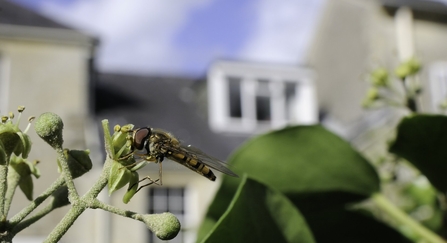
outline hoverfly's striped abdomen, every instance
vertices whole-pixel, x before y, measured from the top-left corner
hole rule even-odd
[[[202,163],[196,158],[195,157],[186,155],[181,153],[169,151],[167,154],[167,157],[172,159],[172,160],[177,162],[202,175],[209,179],[209,180],[214,181],[216,180],[216,177],[209,167]]]

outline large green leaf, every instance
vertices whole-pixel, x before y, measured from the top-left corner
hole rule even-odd
[[[404,118],[398,126],[398,133],[396,138],[389,148],[391,152],[406,159],[419,169],[437,189],[443,192],[447,191],[447,118],[446,116],[436,115],[415,115],[415,116]]]
[[[230,205],[213,229],[202,242],[225,243],[230,242],[234,243],[243,242],[274,242],[281,243],[292,242],[311,243],[315,242],[311,233],[304,219],[300,213],[288,199],[284,195],[279,192],[251,179],[244,177]]]
[[[251,177],[278,190],[284,194],[296,204],[303,198],[316,200],[311,201],[312,210],[318,210],[328,206],[341,205],[366,198],[379,190],[379,181],[377,173],[369,163],[346,142],[321,126],[295,126],[272,132],[253,139],[241,147],[229,160],[233,170],[240,175],[246,173]],[[211,204],[204,223],[199,232],[199,238],[206,234],[227,208],[235,192],[240,180],[236,178],[225,177],[221,186],[214,200]]]
[[[234,170],[239,173],[247,173],[251,176],[285,193],[333,191],[342,191],[367,196],[379,190],[379,180],[375,170],[367,161],[346,142],[321,126],[296,126],[269,133],[252,140],[240,148],[233,156],[230,161]]]
[[[374,243],[378,242],[385,243],[410,243],[411,241],[406,238],[401,234],[392,228],[378,221],[368,214],[357,211],[349,210],[345,207],[335,206],[318,211],[308,212],[303,215],[312,231],[316,242],[321,243],[331,243],[335,242],[352,243]]]

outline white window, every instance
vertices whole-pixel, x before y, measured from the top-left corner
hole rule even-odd
[[[211,128],[217,132],[252,133],[257,133],[276,128],[284,127],[289,124],[312,124],[318,122],[318,114],[313,79],[313,71],[303,68],[253,64],[231,62],[219,62],[212,66],[208,74],[209,120]]]
[[[167,212],[174,214],[178,218],[183,230],[185,227],[185,188],[179,187],[153,187],[149,189],[149,205],[148,212],[151,214],[157,214]],[[176,237],[168,242],[174,243],[181,243],[185,242],[185,232],[181,230]],[[159,243],[166,242],[161,240],[153,233],[149,230],[149,243],[161,242]]]
[[[439,106],[447,100],[447,62],[437,62],[430,65],[428,69],[429,73],[430,88],[431,92],[432,108],[434,112],[445,112]]]

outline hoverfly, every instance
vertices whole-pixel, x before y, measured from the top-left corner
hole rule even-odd
[[[149,162],[154,162],[159,164],[159,179],[153,180],[148,176],[139,181],[149,180],[151,182],[139,187],[137,191],[144,187],[151,185],[151,184],[162,185],[162,161],[166,158],[181,164],[212,181],[215,181],[216,177],[210,168],[214,169],[231,176],[238,177],[234,172],[227,168],[225,163],[217,159],[206,154],[200,150],[190,145],[184,146],[179,140],[169,133],[160,129],[156,129],[148,127],[145,127],[132,130],[131,145],[131,154]]]

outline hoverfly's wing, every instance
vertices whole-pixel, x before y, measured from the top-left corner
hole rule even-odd
[[[226,174],[234,177],[238,177],[238,175],[233,172],[228,168],[226,163],[216,158],[210,156],[203,152],[199,149],[190,145],[186,146],[182,145],[177,149],[180,149],[189,155],[196,158],[202,163],[207,166],[211,168]]]

